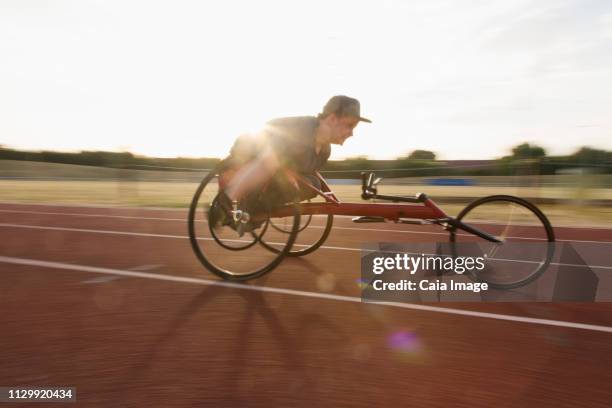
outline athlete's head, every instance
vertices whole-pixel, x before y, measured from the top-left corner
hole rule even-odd
[[[371,123],[369,119],[364,118],[360,116],[360,104],[358,100],[344,95],[338,95],[332,97],[325,105],[322,112],[318,116],[321,126],[323,127],[329,143],[342,145],[346,139],[352,136],[354,129],[360,121]]]

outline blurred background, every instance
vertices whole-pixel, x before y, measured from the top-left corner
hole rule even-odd
[[[273,0],[208,3],[185,1],[176,6],[162,1],[7,1],[0,4],[0,90],[0,201],[186,207],[196,183],[215,162],[227,154],[235,138],[278,116],[316,115],[330,96],[341,93],[360,99],[363,114],[374,123],[361,125],[343,147],[335,146],[325,173],[343,199],[358,199],[358,187],[347,180],[358,179],[361,170],[378,171],[387,193],[410,194],[422,190],[444,203],[461,205],[473,198],[499,191],[525,197],[540,203],[557,225],[587,222],[591,225],[609,224],[610,176],[612,141],[612,3],[600,0],[537,1],[511,0],[455,2],[350,1],[291,3]]]
[[[582,225],[611,227],[612,221],[612,152],[584,146],[568,156],[548,156],[544,148],[535,144],[523,143],[510,150],[508,155],[493,160],[437,160],[435,151],[417,150],[393,160],[373,160],[363,156],[328,162],[322,172],[343,201],[361,201],[360,173],[364,171],[372,171],[383,178],[380,189],[381,193],[400,195],[412,195],[418,192],[426,192],[438,202],[443,203],[450,214],[455,214],[469,202],[484,195],[507,194],[526,198],[540,205],[555,225]],[[0,198],[8,202],[103,205],[186,208],[199,181],[218,162],[219,158],[155,158],[125,153],[90,151],[74,153],[20,151],[6,148],[0,148]]]

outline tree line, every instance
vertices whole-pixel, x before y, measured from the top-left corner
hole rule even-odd
[[[46,151],[35,152],[31,151],[22,151],[0,147],[0,160],[13,160],[43,162],[105,167],[133,169],[148,169],[174,171],[187,170],[191,169],[196,170],[212,168],[221,160],[217,158],[157,158],[135,155],[128,152],[84,151],[73,153],[64,152]]]
[[[524,142],[512,149],[512,154],[493,160],[466,160],[445,161],[437,160],[434,152],[425,150],[416,150],[402,157],[392,160],[373,160],[363,156],[328,162],[322,171],[331,172],[334,178],[354,178],[359,171],[366,170],[383,171],[386,177],[419,176],[490,175],[539,174],[555,174],[564,169],[589,168],[594,172],[612,174],[612,152],[588,147],[582,147],[572,154],[565,156],[549,156],[542,147]],[[35,152],[14,150],[0,146],[0,160],[15,160],[58,163],[128,169],[179,171],[190,170],[200,170],[213,168],[221,159],[215,158],[157,158],[135,155],[128,152],[85,151],[73,153],[48,151]]]
[[[405,156],[392,160],[371,160],[364,156],[351,158],[340,161],[330,161],[324,170],[336,172],[339,178],[352,174],[361,169],[368,169],[385,172],[386,177],[425,176],[476,176],[499,175],[553,175],[565,170],[587,169],[592,173],[612,174],[612,152],[588,147],[581,147],[572,154],[564,156],[548,156],[544,148],[528,143],[522,143],[511,150],[512,154],[493,160],[459,160],[445,161],[437,160],[435,152],[425,150],[416,150]]]

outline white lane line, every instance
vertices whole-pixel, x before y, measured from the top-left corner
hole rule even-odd
[[[99,214],[74,213],[56,212],[30,211],[20,210],[16,210],[0,209],[0,212],[11,213],[36,214],[34,215],[56,215],[63,216],[84,217],[103,218],[126,219],[152,220],[161,221],[176,221],[187,222],[187,217],[183,218],[171,218],[153,217],[131,216],[121,215]]]
[[[183,212],[186,214],[186,208],[156,207],[144,207],[120,205],[86,204],[55,203],[36,203],[30,202],[26,203],[22,202],[0,201],[0,205],[19,206],[26,207],[30,206],[37,207],[65,208],[76,209],[80,208],[93,209],[129,210],[161,211],[176,212]]]
[[[4,201],[0,201],[0,205],[20,206],[25,207],[29,206],[40,207],[63,208],[76,209],[80,208],[93,209],[127,210],[128,211],[172,212],[183,213],[186,217],[188,213],[188,209],[184,208],[158,207],[148,206],[150,207],[142,207],[134,206],[93,204],[89,205],[85,204],[53,203],[31,203]],[[599,224],[585,224],[578,226],[571,224],[555,224],[554,228],[578,229],[583,230],[587,229],[596,230],[610,230],[611,228],[607,226],[603,226]],[[335,215],[334,218],[352,219],[355,216],[345,215]],[[13,212],[18,210],[9,210]],[[479,197],[474,197],[475,199]]]
[[[141,216],[129,216],[102,214],[69,213],[59,212],[50,212],[36,211],[16,210],[0,209],[0,212],[11,213],[17,213],[43,215],[51,215],[98,218],[131,219],[179,222],[186,222],[188,218],[143,217]],[[404,234],[427,235],[437,235],[448,236],[448,232],[434,232],[407,230],[381,229],[333,226],[333,229],[338,230],[360,231],[373,232],[397,233]],[[601,243],[605,244],[612,243],[611,241],[557,239],[557,242]],[[510,236],[507,238],[542,241],[546,241],[546,239],[529,237],[515,236]],[[310,225],[309,228],[323,229],[325,226]],[[458,236],[472,236],[469,234],[459,233]]]
[[[108,283],[108,282],[121,279],[121,277],[117,276],[104,276],[102,277],[98,277],[82,281],[79,283],[86,284],[91,284]]]
[[[150,271],[155,270],[161,268],[165,266],[165,264],[147,264],[143,265],[141,265],[134,267],[128,269],[131,271]]]
[[[137,236],[160,238],[183,239],[188,239],[188,236],[176,235],[131,232],[107,230],[83,229],[60,227],[38,226],[33,225],[11,224],[0,223],[0,227],[35,229],[75,232],[93,233],[114,235]],[[551,265],[557,266],[580,267],[588,266],[593,269],[603,269],[612,270],[612,266],[598,265],[585,265],[571,264],[551,262]],[[362,248],[357,248],[333,246],[324,245],[319,248],[321,249],[338,250],[358,252],[362,252]],[[535,261],[489,258],[493,260],[518,262],[533,263],[540,263]],[[214,240],[211,238],[198,238],[201,240],[210,241]],[[293,244],[296,246],[306,247],[308,245],[300,244]],[[239,240],[228,240],[226,241],[239,242],[243,242]]]
[[[35,229],[72,232],[91,233],[114,235],[133,236],[159,238],[184,239],[189,239],[189,236],[133,232],[106,230],[84,229],[61,227],[39,226],[34,225],[12,224],[0,223],[0,227],[13,228]],[[602,265],[588,265],[572,264],[551,262],[550,265],[556,266],[583,267],[587,266],[592,269],[601,269],[612,270],[612,266]],[[364,250],[359,248],[332,246],[323,245],[319,249],[337,250],[359,252]],[[510,259],[496,258],[490,257],[489,260],[505,261],[525,263],[541,263],[536,261]],[[198,238],[198,240],[207,241],[213,241],[213,238]],[[248,242],[244,240],[228,240],[230,242]],[[294,244],[294,246],[306,247],[309,245],[301,244]],[[276,245],[283,245],[275,242],[269,242],[269,244]],[[396,253],[397,252],[380,251],[376,252]]]
[[[35,225],[12,224],[4,223],[0,223],[0,227],[15,228],[36,229],[60,231],[74,232],[95,233],[100,234],[119,235],[134,236],[149,237],[164,238],[187,239],[187,236],[164,234],[142,233],[119,231],[106,230],[86,229],[82,229],[62,227],[39,226]]]
[[[123,277],[115,276],[103,276],[85,280],[80,283],[85,284],[91,284],[106,283],[115,280],[121,279]],[[150,264],[152,265],[145,264],[147,265],[142,265],[127,269],[130,271],[150,271],[161,268],[166,265],[160,264]]]
[[[214,286],[296,296],[356,303],[363,303],[361,298],[357,297],[311,292],[289,289],[253,285],[212,280],[142,272],[63,263],[11,257],[0,256],[0,262],[4,263],[55,269],[79,271],[126,277],[195,284],[200,285]],[[440,307],[415,304],[384,302],[367,302],[371,305],[382,305],[390,307],[458,315],[508,321],[543,325],[612,333],[612,327],[554,320],[473,311]]]

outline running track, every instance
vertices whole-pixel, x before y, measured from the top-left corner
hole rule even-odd
[[[286,259],[275,272],[248,284],[222,284],[201,267],[193,255],[186,236],[186,211],[0,204],[0,297],[2,337],[0,357],[0,386],[76,386],[78,406],[430,406],[509,407],[610,406],[612,399],[612,307],[610,303],[588,304],[428,304],[403,307],[359,303],[359,243],[363,241],[419,241],[440,239],[439,230],[387,224],[351,224],[347,218],[339,218],[325,247],[303,259]],[[603,252],[612,250],[612,230],[584,228],[556,228],[558,239],[590,242]]]

